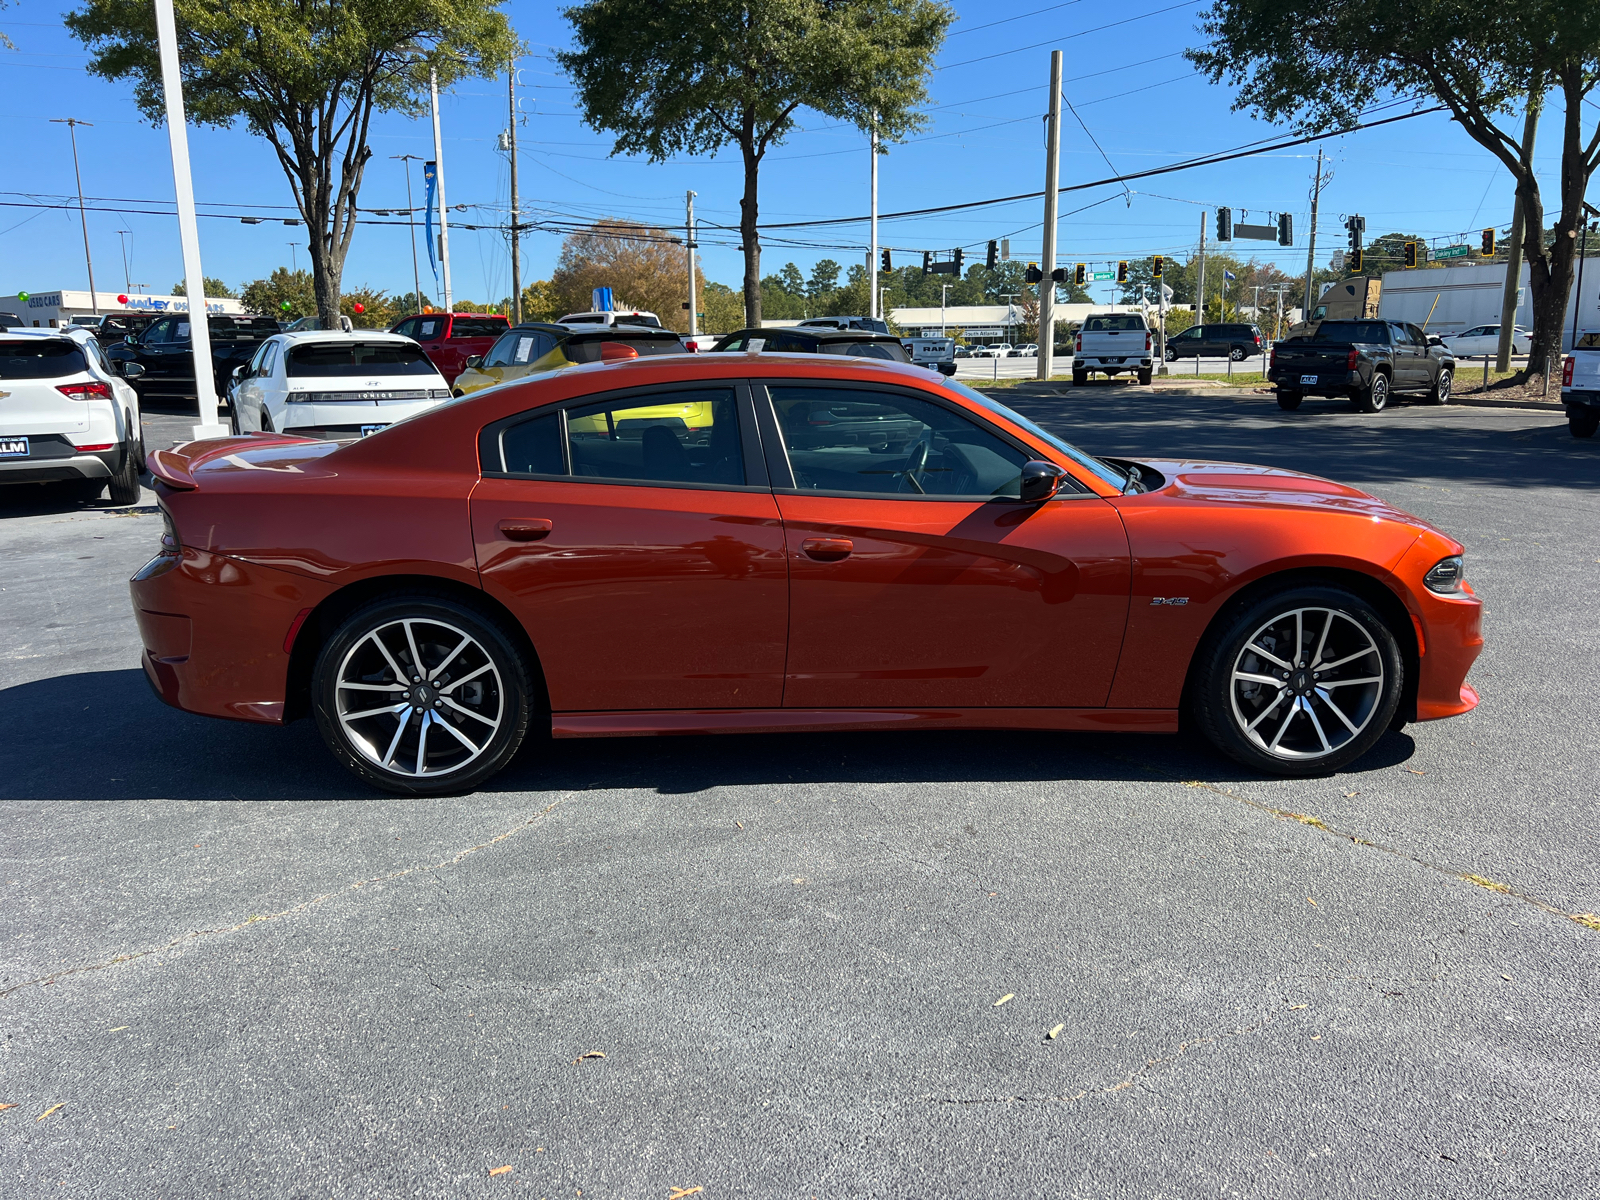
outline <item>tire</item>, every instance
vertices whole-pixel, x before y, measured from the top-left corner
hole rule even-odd
[[[138,503],[141,493],[140,470],[143,455],[140,441],[130,440],[125,447],[122,462],[117,472],[110,479],[110,500],[112,504],[124,507]]]
[[[1382,372],[1375,372],[1368,387],[1356,395],[1354,399],[1355,407],[1360,411],[1368,413],[1379,413],[1387,407],[1390,391],[1390,381],[1388,376]]]
[[[1176,362],[1178,358],[1178,352],[1169,346],[1164,353],[1164,360],[1169,363]]]
[[[1229,357],[1232,362],[1243,362],[1247,356],[1245,349],[1240,346],[1231,346],[1229,352]]]
[[[1087,385],[1088,379],[1088,372],[1074,369],[1072,373],[1072,382],[1074,387],[1082,387]]]
[[[1301,393],[1279,390],[1276,394],[1278,406],[1285,411],[1295,411],[1299,409],[1304,398]]]
[[[227,402],[230,432],[235,436],[241,435],[242,431],[240,425],[237,407],[234,399],[230,396]]]
[[[1568,415],[1569,430],[1574,438],[1592,438],[1600,428],[1600,411],[1592,409],[1588,409]]]
[[[1442,368],[1439,372],[1434,385],[1427,395],[1427,399],[1430,404],[1441,405],[1448,405],[1452,400],[1453,372],[1448,368]]]
[[[1141,385],[1150,385],[1152,382],[1152,371],[1149,367],[1141,370],[1137,372],[1138,383]]]
[[[1332,773],[1365,753],[1392,726],[1405,685],[1405,664],[1394,634],[1367,600],[1331,584],[1291,587],[1259,599],[1234,615],[1200,646],[1192,697],[1198,727],[1216,748],[1241,763],[1270,774],[1301,777]]]
[[[505,767],[528,733],[534,691],[527,662],[500,623],[447,596],[411,591],[375,601],[351,613],[319,653],[312,682],[314,719],[329,750],[355,775],[375,787],[398,794],[433,795],[466,791]],[[428,678],[406,678],[416,655],[443,686],[433,689]]]

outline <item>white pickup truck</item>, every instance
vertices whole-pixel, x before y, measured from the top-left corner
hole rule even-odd
[[[1593,437],[1600,427],[1600,331],[1582,332],[1563,365],[1561,394],[1572,435],[1581,438]]]
[[[954,338],[944,337],[915,337],[901,339],[912,363],[923,366],[947,376],[956,374]]]
[[[1142,313],[1114,313],[1088,316],[1075,337],[1072,370],[1074,386],[1085,386],[1092,371],[1112,376],[1123,372],[1136,373],[1140,384],[1150,384],[1152,373],[1152,334]]]

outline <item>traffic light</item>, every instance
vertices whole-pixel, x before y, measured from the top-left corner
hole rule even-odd
[[[1063,284],[1066,282],[1066,268],[1062,267],[1057,267],[1051,273],[1051,278],[1054,283]]]
[[[932,252],[925,251],[923,255],[922,274],[925,276],[932,273]]]
[[[986,268],[991,271],[996,270],[998,259],[998,242],[994,240],[990,240],[987,245]]]
[[[1232,224],[1231,209],[1227,207],[1218,207],[1216,214],[1216,241],[1221,242],[1232,241]]]
[[[891,250],[885,246],[881,253],[881,270],[886,273],[893,270],[892,265]]]
[[[1496,251],[1496,230],[1492,228],[1482,229],[1481,240],[1481,253],[1483,257],[1493,257]]]
[[[1075,264],[1073,280],[1075,285],[1082,287],[1086,282],[1087,277],[1086,264],[1082,263]]]
[[[1278,217],[1278,245],[1283,246],[1293,246],[1292,214],[1282,213]]]
[[[963,248],[954,248],[953,255],[954,268],[953,273],[957,279],[961,278],[964,258],[964,253]]]
[[[1348,270],[1352,273],[1359,274],[1363,268],[1363,252],[1362,248],[1358,246],[1349,252],[1346,262]]]
[[[1031,284],[1041,282],[1043,278],[1043,274],[1036,262],[1029,262],[1026,267],[1024,278],[1026,282]]]
[[[1117,282],[1124,285],[1128,280],[1128,263],[1125,261],[1119,261],[1117,265]]]
[[[1152,278],[1156,280],[1162,280],[1164,273],[1164,256],[1154,256],[1152,260]]]
[[[1414,241],[1408,241],[1404,243],[1404,256],[1403,260],[1405,268],[1413,268],[1417,266],[1418,256],[1418,243]]]

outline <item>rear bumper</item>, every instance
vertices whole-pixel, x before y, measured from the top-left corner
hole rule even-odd
[[[1569,389],[1564,388],[1561,394],[1563,403],[1569,415],[1589,413],[1600,409],[1600,391]]]
[[[120,446],[110,451],[81,454],[59,457],[0,460],[0,484],[47,482],[106,479],[114,475],[121,462],[123,450]]]
[[[327,597],[332,588],[290,573],[185,547],[181,555],[154,558],[130,579],[130,591],[143,646],[142,666],[153,687],[166,703],[188,712],[245,721],[277,724],[283,722],[290,658],[284,642],[298,615]]]
[[[1147,353],[1141,355],[1088,357],[1082,356],[1075,356],[1072,363],[1073,370],[1082,370],[1112,372],[1147,369],[1152,366],[1152,356]]]
[[[1293,369],[1279,368],[1269,373],[1268,382],[1280,389],[1308,395],[1347,395],[1365,388],[1366,384],[1358,372],[1326,372],[1316,373],[1317,382],[1309,384],[1300,381],[1314,372]]]

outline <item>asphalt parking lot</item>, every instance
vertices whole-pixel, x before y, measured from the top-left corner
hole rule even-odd
[[[1337,777],[1297,782],[1256,778],[1187,738],[965,733],[538,742],[477,796],[413,802],[373,796],[332,761],[307,722],[279,729],[207,721],[164,708],[143,683],[125,580],[152,552],[161,526],[152,511],[31,506],[0,496],[1,610],[10,639],[0,660],[0,856],[0,1147],[0,1191],[8,1196],[525,1197],[1576,1197],[1596,1194],[1600,868],[1593,598],[1600,571],[1600,442],[1575,441],[1551,412],[1401,404],[1373,417],[1316,399],[1283,414],[1268,395],[1202,395],[1111,384],[1049,395],[1007,391],[1007,402],[1097,454],[1171,453],[1288,465],[1362,486],[1436,523],[1467,544],[1468,576],[1486,601],[1486,648],[1471,677],[1484,703],[1467,717],[1406,728]],[[150,446],[193,420],[152,414]]]

